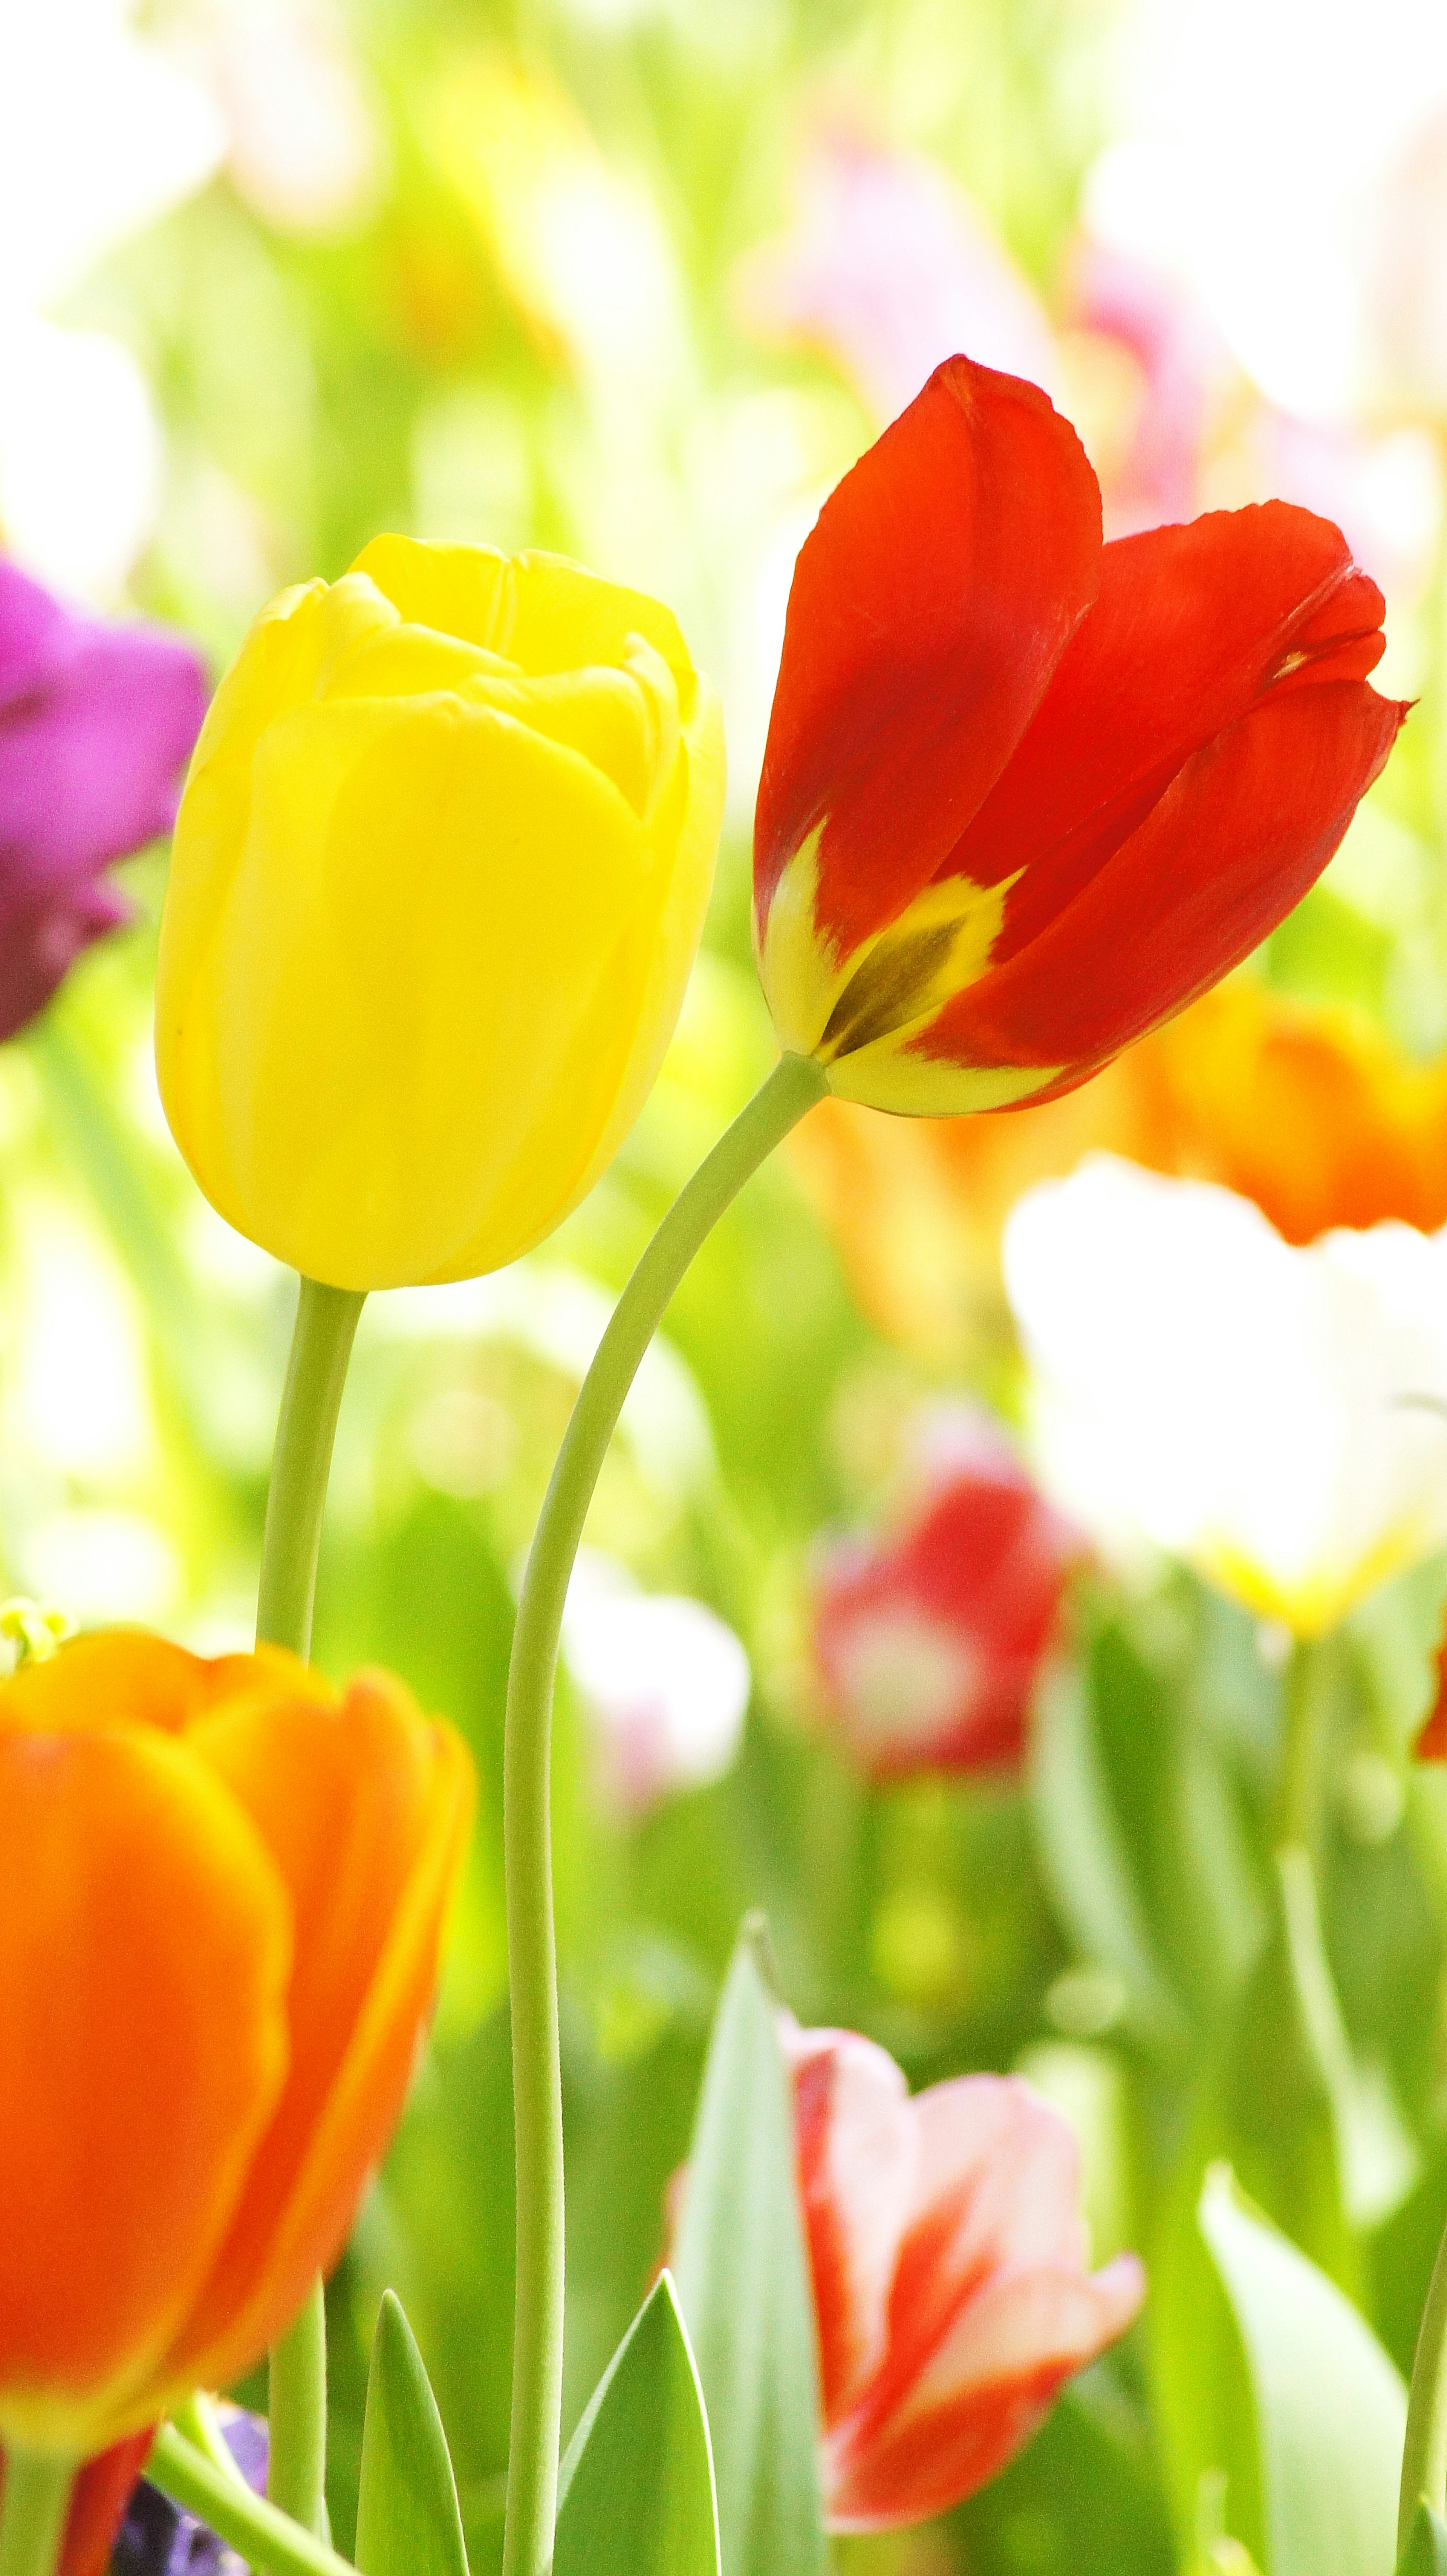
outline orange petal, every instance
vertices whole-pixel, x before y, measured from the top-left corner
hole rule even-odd
[[[0,1687],[0,1723],[11,1716],[30,1726],[65,1730],[125,1721],[178,1733],[196,1714],[247,1689],[313,1688],[325,1694],[328,1687],[284,1648],[261,1646],[253,1653],[205,1659],[139,1628],[91,1632],[69,1641],[54,1657],[25,1664]]]
[[[292,2318],[314,2274],[338,2255],[363,2187],[396,2122],[434,1990],[439,1940],[472,1809],[472,1771],[466,1750],[452,1729],[424,1720],[400,1685],[378,1674],[356,1681],[338,1706],[297,1699],[219,1709],[193,1725],[188,1740],[251,1814],[286,1881],[295,1912],[297,1964],[287,2008],[293,2049],[287,2086],[253,2164],[219,2259],[167,2363],[176,2384],[224,2384],[252,2363]]]
[[[253,1826],[218,1779],[182,1747],[153,1732],[48,1733],[0,1727],[0,2102],[0,2430],[12,2441],[94,2453],[156,2414],[148,2377],[215,2258],[252,2152],[279,2095],[285,2068],[290,1925],[285,1889]]]

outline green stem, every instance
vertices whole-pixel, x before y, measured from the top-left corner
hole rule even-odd
[[[1321,1653],[1313,1641],[1297,1640],[1292,1647],[1284,1677],[1284,1734],[1277,1807],[1276,1838],[1278,1849],[1301,1846],[1311,1853],[1316,1849],[1320,1816],[1322,1747],[1321,1697],[1324,1678]]]
[[[213,2464],[169,2423],[160,2427],[145,2467],[146,2479],[224,2539],[252,2567],[265,2571],[267,2576],[355,2576],[355,2570],[322,2540],[287,2517],[275,2504],[253,2494],[249,2487]]]
[[[264,1531],[257,1620],[257,1641],[283,1645],[304,1658],[309,1655],[320,1536],[336,1423],[363,1295],[302,1279],[290,1356],[279,1416]],[[270,2354],[268,2491],[273,2503],[313,2533],[325,2531],[326,2339],[322,2285],[316,2281],[299,2316]]]
[[[62,2538],[76,2464],[71,2459],[10,2447],[5,2454],[3,2490],[0,2494],[0,2576],[53,2576]]]
[[[517,2278],[504,2576],[546,2576],[552,2562],[561,2403],[563,2319],[563,2143],[549,1806],[552,1693],[564,1603],[589,1504],[622,1404],[654,1332],[696,1251],[743,1184],[827,1088],[824,1070],[811,1059],[786,1055],[700,1167],[669,1211],[626,1285],[583,1383],[558,1457],[532,1545],[514,1634],[506,1714],[504,1825],[517,2188]]]
[[[1447,2502],[1447,2238],[1445,2234],[1436,2258],[1416,2344],[1409,2397],[1400,2490],[1398,2556],[1405,2553],[1419,2501],[1426,2501],[1439,2515]]]
[[[304,1658],[309,1654],[320,1534],[338,1412],[363,1294],[329,1287],[303,1277],[277,1430],[264,1531],[257,1620],[258,1641],[284,1645]]]

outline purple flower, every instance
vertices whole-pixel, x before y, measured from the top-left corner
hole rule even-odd
[[[127,906],[102,872],[172,826],[183,771],[205,712],[209,684],[192,645],[152,625],[107,623],[67,606],[10,562],[0,559],[0,1039],[11,1036],[42,1009],[80,950],[127,917]]]
[[[109,2576],[244,2576],[243,2562],[199,2518],[182,2510],[143,2478],[135,2487],[113,2549]],[[219,2429],[247,2483],[257,2495],[265,2493],[268,2456],[268,2430],[266,2420],[237,2407],[218,2407]]]

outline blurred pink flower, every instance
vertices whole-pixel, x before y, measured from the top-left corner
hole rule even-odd
[[[198,654],[184,638],[151,625],[112,623],[72,610],[12,563],[0,558],[0,1038],[11,1036],[43,1007],[82,948],[129,917],[125,899],[103,878],[106,868],[171,828],[182,773],[205,714],[208,684]]]
[[[870,137],[860,125],[837,113],[822,122],[799,162],[795,180],[796,212],[789,230],[748,253],[735,273],[738,304],[745,323],[763,337],[818,348],[836,364],[876,421],[889,422],[914,397],[939,361],[962,349],[979,362],[1051,387],[1056,375],[1055,348],[1047,317],[1031,285],[963,190],[924,157]]]
[[[835,1544],[824,1554],[816,1585],[814,1644],[833,1727],[856,1762],[874,1778],[929,1767],[976,1770],[1016,1767],[1023,1757],[1031,1700],[1043,1659],[1055,1634],[1065,1580],[1084,1543],[1043,1498],[1004,1440],[983,1417],[962,1409],[936,1418],[926,1445],[924,1492],[894,1536]]]
[[[1191,519],[1199,510],[1199,478],[1213,398],[1231,367],[1223,340],[1201,308],[1168,276],[1126,253],[1086,240],[1073,263],[1072,312],[1084,328],[1125,346],[1141,369],[1141,399],[1122,462],[1106,490],[1108,537]]]
[[[1090,2274],[1075,2140],[1063,2117],[1019,2079],[977,2074],[937,2084],[910,2099],[901,2070],[879,2046],[848,2031],[804,2030],[782,2015],[784,2045],[793,2070],[799,2175],[819,2332],[825,2508],[833,2530],[863,2532],[902,2527],[945,2511],[991,2479],[1033,2434],[1066,2379],[1092,2361],[1132,2323],[1146,2291],[1142,2265],[1129,2253]]]

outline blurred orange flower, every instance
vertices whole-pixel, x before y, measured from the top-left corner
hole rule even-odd
[[[1304,1004],[1245,976],[1212,991],[1075,1093],[1042,1106],[953,1120],[899,1120],[826,1098],[790,1140],[797,1168],[832,1232],[863,1308],[887,1336],[933,1357],[946,1356],[996,1300],[1000,1231],[1014,1201],[1041,1180],[1065,1176],[1088,1151],[1110,1150],[1160,1172],[1212,1179],[1255,1201],[1288,1242],[1304,1244],[1336,1225],[1364,1228],[1392,1217],[1429,1231],[1447,1222],[1447,1064],[1420,1066],[1407,1061],[1377,1028],[1349,1010]]]
[[[472,1766],[455,1732],[422,1716],[400,1683],[374,1672],[340,1692],[278,1648],[206,1662],[152,1636],[114,1631],[80,1639],[0,1685],[0,2209],[0,2440],[88,2458],[148,2424],[196,2387],[226,2384],[248,2369],[291,2320],[316,2272],[337,2257],[361,2191],[399,2111],[433,1989],[441,1927],[470,1816]]]

